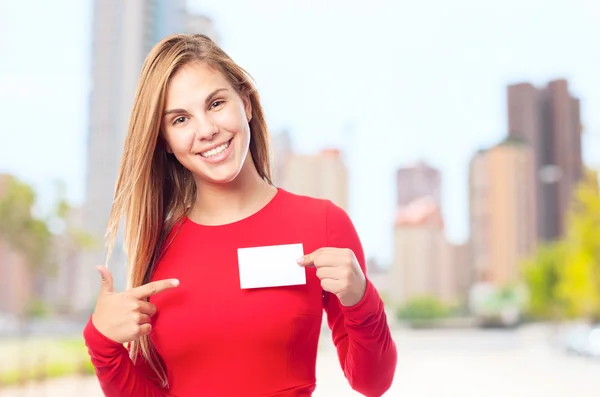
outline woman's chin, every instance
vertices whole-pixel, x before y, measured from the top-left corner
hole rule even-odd
[[[211,164],[199,163],[197,158],[195,161],[190,161],[189,167],[186,167],[194,176],[197,183],[202,184],[223,185],[231,183],[240,177],[243,166],[239,164],[239,160],[236,161],[238,156],[229,156],[228,161],[220,163],[216,165]]]
[[[208,173],[196,174],[197,178],[201,183],[205,183],[215,185],[225,185],[234,182],[239,175],[239,171],[234,169],[226,170],[225,168],[220,170],[214,170]]]

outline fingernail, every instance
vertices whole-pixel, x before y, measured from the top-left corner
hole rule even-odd
[[[173,286],[178,286],[179,284],[179,280],[175,279],[176,280],[172,280],[171,283]]]
[[[304,262],[304,257],[301,257],[296,260],[298,264],[303,264]]]

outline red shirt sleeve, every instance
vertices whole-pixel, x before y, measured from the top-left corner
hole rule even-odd
[[[127,349],[122,345],[106,337],[95,328],[90,317],[83,333],[85,342],[100,385],[106,397],[118,397],[122,396],[139,397],[169,397],[168,390],[161,387],[152,380],[155,376],[149,364],[141,357],[134,364],[130,357]]]
[[[383,303],[376,289],[367,278],[367,286],[365,294],[361,301],[352,307],[343,307],[336,296],[330,293],[324,293],[324,305],[327,316],[327,320],[343,371],[352,389],[368,397],[380,397],[391,387],[397,363],[397,351],[389,329]],[[326,216],[327,216],[327,246],[337,248],[348,248],[353,251],[366,277],[366,267],[363,249],[354,225],[344,210],[328,201]]]

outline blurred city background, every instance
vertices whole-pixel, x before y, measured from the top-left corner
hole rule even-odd
[[[0,396],[101,396],[80,333],[93,310],[100,283],[95,265],[104,262],[103,239],[134,90],[144,56],[159,39],[172,32],[206,33],[256,78],[272,134],[276,184],[293,192],[331,199],[350,213],[364,244],[369,276],[384,298],[399,354],[398,373],[388,396],[599,396],[600,390],[600,201],[598,173],[600,161],[600,3],[596,0],[424,1],[322,1],[88,0],[0,0],[0,385]],[[319,354],[316,396],[354,396],[342,374],[325,326]],[[119,243],[111,264],[118,288],[125,286],[124,260]]]

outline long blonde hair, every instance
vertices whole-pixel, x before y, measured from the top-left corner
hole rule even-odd
[[[192,62],[205,62],[222,73],[239,95],[248,97],[252,107],[250,151],[254,164],[260,176],[271,185],[269,135],[258,93],[250,75],[233,61],[219,46],[206,36],[198,34],[175,34],[165,38],[155,45],[144,62],[136,93],[117,180],[115,194],[106,235],[109,257],[112,251],[121,219],[125,218],[124,248],[128,257],[127,274],[127,288],[140,286],[150,280],[157,262],[168,243],[167,238],[193,204],[196,197],[196,186],[192,175],[172,156],[167,154],[165,143],[160,133],[167,86],[172,76],[184,66]],[[130,343],[130,356],[134,361],[140,357],[148,361],[163,387],[168,387],[166,369],[147,335]]]

